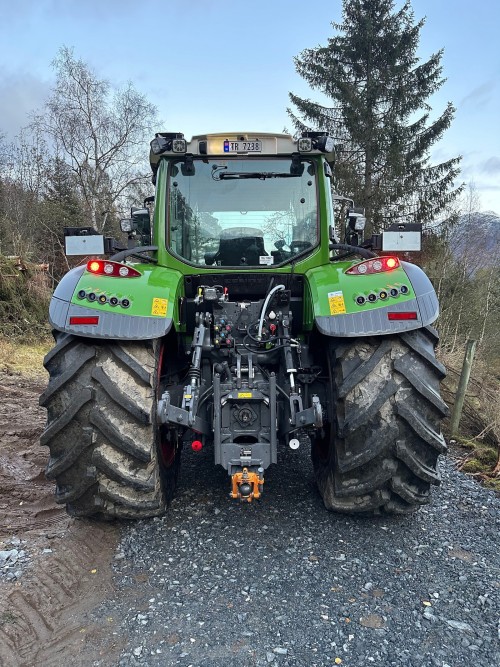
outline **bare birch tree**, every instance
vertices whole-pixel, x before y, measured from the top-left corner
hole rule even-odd
[[[57,76],[55,86],[49,99],[44,113],[36,115],[33,122],[47,134],[56,151],[73,169],[90,217],[89,221],[98,231],[103,231],[104,223],[103,212],[115,208],[119,200],[131,186],[146,180],[149,170],[145,161],[147,141],[151,136],[156,119],[156,107],[147,101],[146,97],[135,90],[131,83],[121,90],[113,88],[109,82],[99,78],[85,62],[76,58],[70,48],[62,47],[53,63]]]

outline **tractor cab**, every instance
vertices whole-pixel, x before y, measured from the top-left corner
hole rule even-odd
[[[314,146],[313,139],[295,141],[287,135],[261,135],[257,138],[249,135],[202,135],[187,143],[181,135],[159,134],[152,142],[151,162],[158,186],[165,189],[167,205],[165,243],[168,254],[186,264],[203,267],[263,268],[285,265],[299,256],[311,254],[320,244],[320,191],[324,186],[325,172],[318,157],[326,154]]]

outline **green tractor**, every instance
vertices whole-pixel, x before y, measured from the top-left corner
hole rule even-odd
[[[84,228],[67,230],[66,253],[95,257],[70,271],[55,289],[49,309],[56,345],[44,360],[51,379],[39,402],[48,410],[47,425],[40,442],[51,450],[46,475],[56,482],[56,499],[71,515],[129,519],[162,515],[174,495],[183,447],[213,452],[214,463],[227,470],[230,498],[247,503],[263,496],[265,470],[277,461],[278,447],[310,450],[318,489],[328,510],[353,513],[407,513],[430,501],[430,486],[439,484],[438,456],[447,450],[439,425],[447,410],[438,390],[446,369],[435,359],[436,332],[430,325],[438,317],[438,303],[432,284],[420,268],[401,259],[401,251],[419,249],[420,231],[412,225],[400,225],[363,242],[363,213],[344,203],[345,220],[342,243],[335,233],[332,188],[333,140],[325,134],[310,131],[295,140],[287,134],[207,134],[187,141],[181,133],[159,133],[151,143],[150,160],[157,194],[120,224],[128,236],[128,247],[116,252],[116,243]]]

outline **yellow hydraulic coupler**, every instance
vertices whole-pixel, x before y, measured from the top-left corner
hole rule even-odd
[[[263,477],[260,477],[258,473],[253,472],[249,472],[248,468],[244,467],[241,472],[238,472],[232,475],[232,489],[229,496],[234,499],[239,499],[243,502],[253,502],[251,500],[260,498],[264,481]]]

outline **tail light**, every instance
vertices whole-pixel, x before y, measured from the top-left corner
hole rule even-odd
[[[372,259],[363,261],[351,267],[345,271],[346,274],[355,275],[364,275],[373,274],[390,271],[400,267],[400,262],[398,258],[393,256],[382,256]]]
[[[87,271],[96,275],[105,275],[111,277],[120,277],[124,278],[137,277],[141,276],[140,272],[128,265],[109,260],[92,259],[87,264]]]

